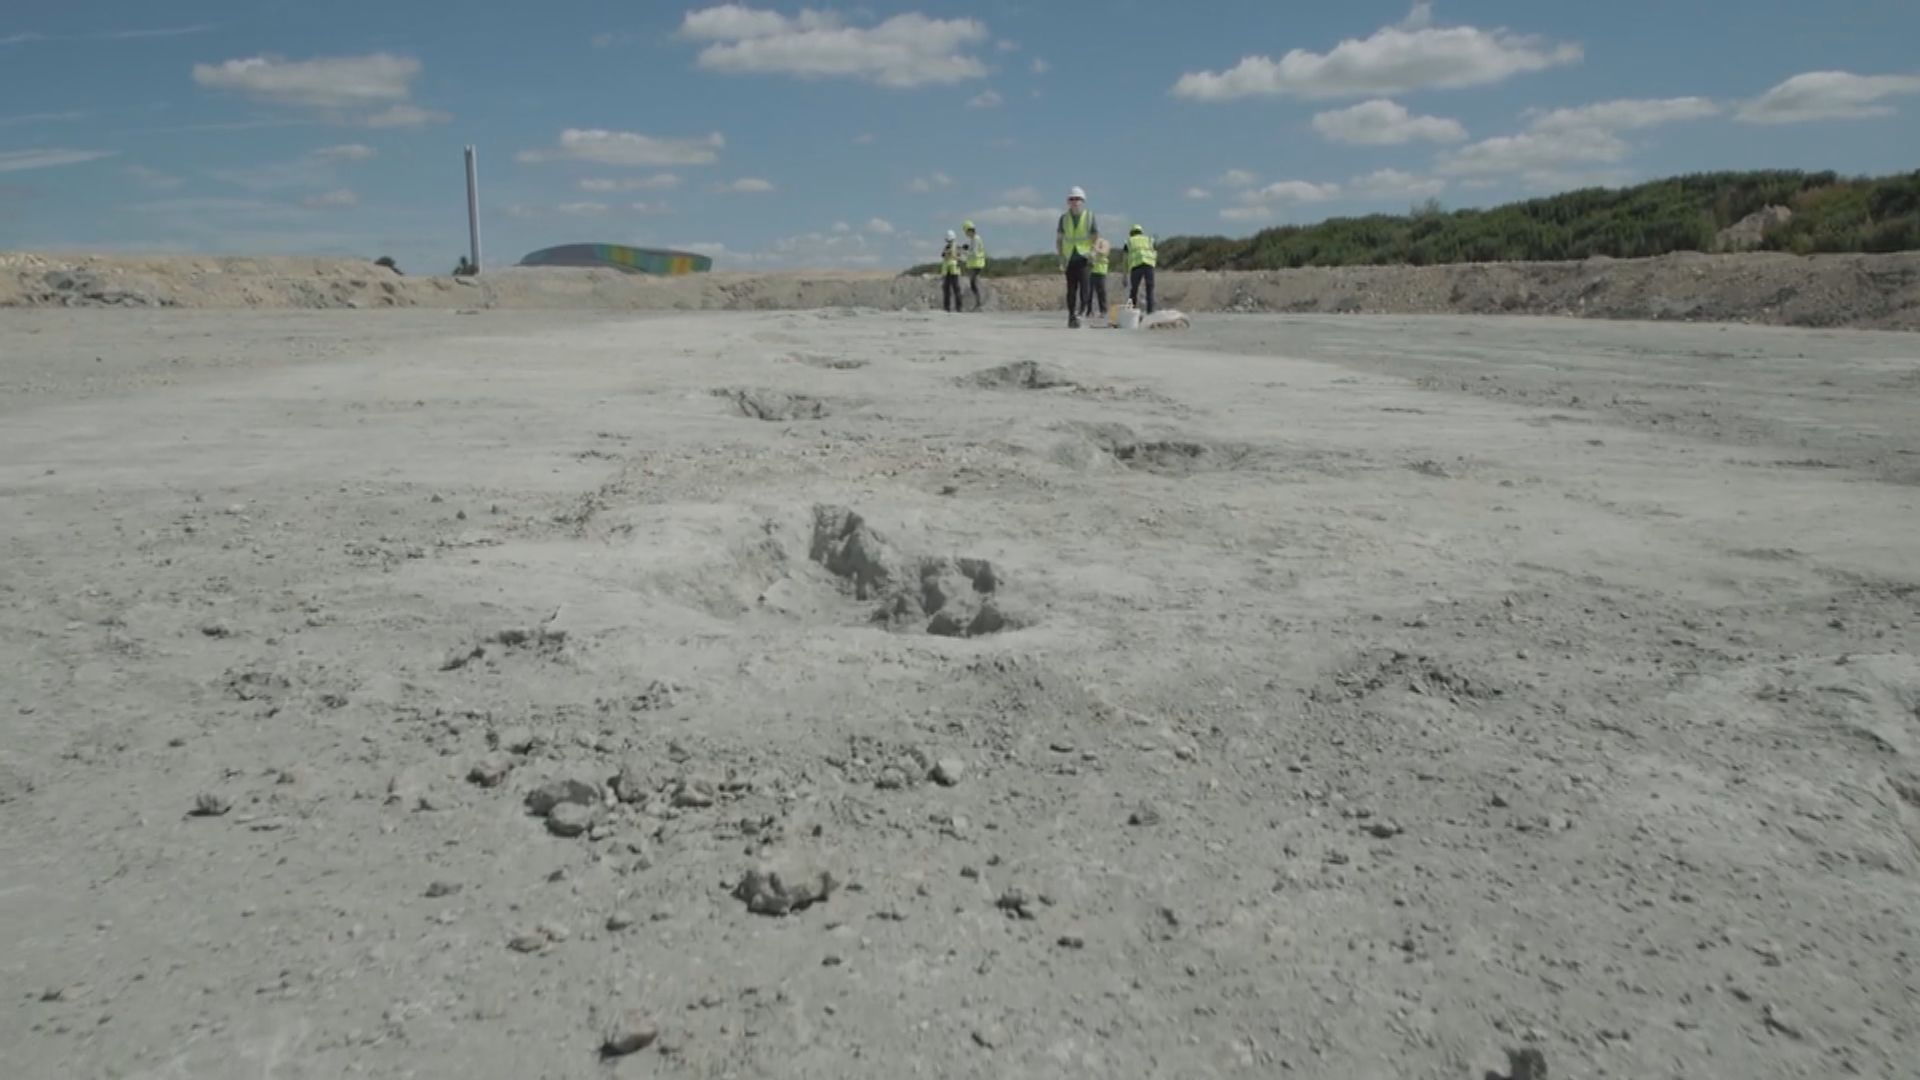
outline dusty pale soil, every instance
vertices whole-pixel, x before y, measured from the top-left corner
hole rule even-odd
[[[1478,318],[1211,317],[1184,334],[1066,332],[1041,315],[143,312],[0,312],[0,941],[0,1037],[8,1077],[1469,1077],[1508,1070],[1506,1050],[1538,1050],[1556,1077],[1902,1077],[1920,1052],[1920,340],[1905,335]],[[784,891],[734,889],[763,863],[781,868]]]
[[[1751,253],[1724,255],[1682,254],[1653,259],[1471,265],[1310,268],[1265,272],[1167,272],[1158,277],[1160,303],[1191,312],[1276,313],[1522,314],[1618,319],[1920,330],[1920,253],[1812,256]],[[836,306],[922,311],[939,309],[939,281],[929,276],[823,271],[712,274],[659,278],[597,270],[507,269],[476,278],[400,276],[372,264],[338,259],[36,254],[0,251],[0,307],[383,308],[658,310],[805,310]],[[985,286],[985,307],[996,312],[1056,312],[1064,309],[1064,284],[1054,276],[990,279]],[[1125,294],[1124,274],[1111,275],[1112,297]]]

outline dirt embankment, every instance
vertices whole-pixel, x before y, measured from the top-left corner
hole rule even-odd
[[[1518,314],[1920,330],[1920,254],[1814,256],[1749,253],[1580,262],[1481,264],[1433,267],[1346,267],[1257,272],[1168,272],[1159,277],[1159,303],[1191,311],[1429,314]],[[634,277],[612,271],[510,269],[476,279],[400,276],[371,264],[338,259],[0,254],[0,307],[93,306],[216,308],[366,308],[395,307],[656,310],[773,310],[847,306],[887,309],[922,309],[937,303],[938,285],[929,278],[850,272],[721,273],[674,279]],[[1062,304],[1058,280],[1041,277],[995,280],[988,306],[1001,311],[1048,311]]]

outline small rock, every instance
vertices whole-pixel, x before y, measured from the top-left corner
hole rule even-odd
[[[834,967],[841,966],[844,962],[843,958],[837,955],[830,955],[824,957],[822,962],[823,966],[830,967]]]
[[[555,836],[570,838],[580,836],[596,824],[598,817],[597,808],[570,802],[555,805],[546,817],[547,829]]]
[[[596,785],[577,780],[568,779],[552,781],[528,793],[525,800],[528,810],[536,816],[545,817],[561,804],[575,804],[585,806],[596,806],[602,801],[600,792]]]
[[[1507,808],[1510,804],[1501,794],[1495,793],[1490,798],[1490,805],[1495,808]]]
[[[907,783],[907,776],[903,771],[895,767],[889,766],[881,771],[875,782],[877,788],[884,790],[897,790],[905,787]]]
[[[612,779],[610,787],[621,802],[630,804],[644,802],[647,795],[645,780],[640,770],[632,763],[623,766],[617,776]]]
[[[232,807],[231,800],[217,793],[202,793],[196,797],[189,816],[209,817],[222,816],[228,813]]]
[[[1764,1006],[1763,1015],[1765,1026],[1770,1030],[1797,1041],[1804,1039],[1804,1028],[1793,1014],[1774,1004]]]
[[[1003,911],[1022,920],[1032,920],[1037,917],[1033,907],[1034,900],[1020,889],[1008,889],[996,902],[996,906]]]
[[[555,922],[543,922],[535,930],[552,942],[564,942],[570,939],[572,933],[565,925]]]
[[[669,743],[667,754],[669,760],[677,764],[682,764],[691,759],[692,754],[685,746],[676,740]]]
[[[603,1053],[608,1056],[623,1056],[632,1054],[654,1044],[659,1036],[659,1028],[638,1012],[630,1011],[623,1014],[607,1032],[602,1047]]]
[[[971,1033],[972,1040],[979,1046],[985,1049],[995,1049],[1004,1042],[1004,1033],[996,1026],[985,1028],[976,1028]]]
[[[1572,826],[1570,819],[1560,815],[1549,815],[1544,822],[1548,831],[1558,832],[1570,830]]]
[[[411,767],[402,770],[390,780],[385,801],[389,804],[401,805],[410,809],[425,808],[422,804],[430,800],[428,784],[421,770]]]
[[[814,867],[780,868],[763,867],[747,872],[736,886],[732,895],[746,903],[750,912],[763,915],[782,916],[802,910],[829,897],[837,885],[830,873]]]
[[[1365,832],[1378,839],[1390,839],[1400,834],[1403,830],[1397,823],[1383,821],[1371,823],[1367,826]]]
[[[429,898],[440,898],[455,895],[461,892],[463,888],[462,884],[436,880],[427,887],[425,896]]]
[[[1347,865],[1350,861],[1348,856],[1344,852],[1337,850],[1330,850],[1325,857],[1325,861],[1331,865]]]
[[[1084,948],[1085,943],[1084,938],[1077,935],[1064,935],[1057,939],[1057,944],[1062,948],[1078,950]]]
[[[948,757],[938,760],[932,771],[932,778],[942,786],[951,787],[956,786],[962,782],[967,772],[967,766],[964,760],[956,757]]]
[[[512,768],[512,761],[501,755],[491,755],[472,766],[466,777],[469,781],[483,788],[497,787],[504,782]]]
[[[684,808],[705,808],[713,806],[716,800],[716,788],[712,781],[704,778],[695,777],[682,780],[676,787],[672,802],[675,807]]]
[[[1190,744],[1181,744],[1175,748],[1174,752],[1179,761],[1192,762],[1198,758],[1198,748]]]
[[[630,912],[622,910],[612,913],[608,918],[605,925],[608,930],[615,932],[623,931],[633,926],[637,921],[634,915]]]
[[[1160,824],[1163,819],[1157,808],[1150,804],[1142,803],[1132,810],[1128,818],[1128,825],[1139,827],[1146,827]]]
[[[494,745],[499,749],[518,755],[528,754],[540,745],[541,741],[530,728],[523,726],[514,726],[494,732]]]
[[[514,951],[522,953],[533,953],[543,951],[549,946],[550,942],[544,935],[536,934],[523,934],[516,936],[509,941],[508,947]]]
[[[1548,1080],[1548,1070],[1543,1052],[1536,1048],[1509,1049],[1505,1052],[1508,1059],[1508,1075],[1504,1078],[1495,1073],[1487,1073],[1487,1080]]]

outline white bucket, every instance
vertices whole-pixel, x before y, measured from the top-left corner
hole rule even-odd
[[[1141,313],[1138,308],[1130,305],[1118,311],[1119,319],[1118,324],[1119,328],[1131,330],[1139,328],[1141,320]]]

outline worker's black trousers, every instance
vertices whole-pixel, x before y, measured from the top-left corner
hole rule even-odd
[[[1083,254],[1076,254],[1070,258],[1065,271],[1067,296],[1067,308],[1070,322],[1077,321],[1082,295],[1091,287],[1088,279],[1089,261]]]
[[[982,298],[979,282],[982,271],[978,269],[971,269],[969,273],[969,285],[974,303],[974,310],[981,310]]]
[[[1140,306],[1139,296],[1143,280],[1146,294],[1145,313],[1152,314],[1154,310],[1155,267],[1142,265],[1133,267],[1130,272],[1130,300],[1136,308]]]
[[[964,310],[959,275],[955,274],[943,274],[943,309],[949,312],[958,312]]]

